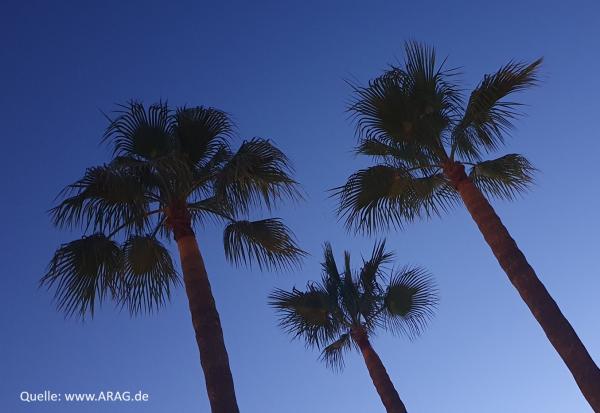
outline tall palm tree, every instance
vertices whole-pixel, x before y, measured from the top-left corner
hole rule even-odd
[[[303,338],[308,346],[322,348],[321,359],[332,369],[342,369],[344,364],[343,354],[354,348],[361,352],[374,385],[388,413],[405,413],[406,409],[385,369],[384,365],[372,346],[369,339],[378,328],[414,337],[420,333],[433,313],[437,300],[437,293],[431,277],[421,268],[404,268],[386,273],[383,267],[393,260],[393,254],[385,250],[385,241],[375,245],[371,257],[363,261],[361,269],[356,273],[351,270],[349,253],[345,252],[342,273],[338,269],[330,243],[325,244],[322,281],[308,284],[305,292],[294,288],[291,292],[279,289],[270,294],[270,304],[280,313],[280,325],[294,337]]]
[[[484,78],[471,93],[465,105],[455,80],[456,70],[444,69],[444,64],[437,64],[433,48],[410,42],[406,46],[406,58],[404,67],[392,67],[365,87],[354,86],[355,98],[348,110],[355,116],[359,141],[356,151],[373,159],[376,164],[352,174],[344,185],[334,190],[339,199],[339,215],[344,217],[349,228],[369,232],[402,227],[405,223],[421,218],[441,214],[462,200],[504,271],[571,372],[583,394],[596,412],[600,412],[600,371],[574,330],[540,280],[488,201],[487,197],[512,199],[528,189],[536,169],[520,154],[507,154],[496,159],[484,160],[484,156],[499,149],[513,125],[513,120],[520,115],[519,104],[508,97],[537,84],[541,58],[528,64],[511,62]]]
[[[251,221],[244,218],[254,209],[265,205],[269,208],[285,197],[297,198],[299,194],[287,157],[267,140],[255,138],[243,142],[235,152],[230,145],[234,127],[228,115],[214,108],[200,107],[171,109],[163,102],[145,108],[141,103],[132,102],[121,107],[108,127],[104,137],[113,147],[113,158],[109,163],[89,168],[81,179],[66,187],[61,194],[62,200],[51,212],[53,222],[58,228],[80,226],[85,234],[82,238],[62,245],[56,250],[41,284],[54,287],[58,308],[70,315],[94,314],[95,305],[108,298],[127,309],[133,314],[155,310],[165,304],[179,279],[169,252],[159,239],[173,237],[177,243],[187,296],[212,412],[225,413],[238,412],[232,377],[220,322],[203,259],[193,231],[211,219],[225,224],[223,240],[226,257],[232,262],[279,268],[297,263],[303,254],[294,241],[293,235],[279,218]]]

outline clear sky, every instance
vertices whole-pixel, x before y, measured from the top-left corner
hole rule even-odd
[[[384,411],[359,354],[350,354],[343,374],[334,374],[317,361],[318,354],[282,333],[265,298],[273,288],[303,287],[308,279],[318,279],[322,243],[329,239],[338,253],[348,248],[356,258],[371,251],[373,240],[346,234],[334,215],[335,202],[325,192],[340,183],[363,162],[353,157],[354,131],[345,111],[351,92],[344,78],[365,82],[402,57],[402,42],[415,39],[435,45],[440,56],[449,56],[449,66],[462,66],[464,86],[469,88],[510,59],[527,60],[545,56],[542,85],[521,97],[529,105],[506,151],[526,154],[540,170],[535,189],[518,202],[493,204],[595,359],[600,362],[600,332],[598,325],[600,188],[596,181],[600,76],[598,3],[594,1],[427,1],[415,2],[387,1],[209,2],[100,1],[96,2],[4,1],[0,15],[0,112],[2,128],[2,207],[0,302],[0,412],[209,412],[209,408],[185,296],[180,289],[169,306],[156,315],[134,318],[105,305],[92,321],[67,320],[55,310],[50,294],[36,286],[56,246],[79,235],[52,229],[46,212],[60,188],[81,176],[85,168],[109,160],[108,149],[98,143],[107,123],[101,113],[133,97],[151,103],[164,98],[174,105],[212,105],[233,114],[241,137],[270,137],[292,158],[308,201],[285,206],[276,212],[294,229],[302,246],[310,253],[301,271],[278,274],[232,268],[225,261],[218,226],[197,231],[221,316],[240,407],[245,413],[354,412],[359,413]],[[506,413],[584,413],[590,411],[569,373],[499,267],[464,209],[459,208],[444,218],[410,225],[403,233],[388,233],[388,245],[398,253],[398,262],[425,265],[436,277],[442,294],[438,315],[423,336],[414,342],[382,334],[372,340],[410,412]],[[147,404],[27,404],[18,400],[20,391],[53,392],[144,391],[151,396]]]

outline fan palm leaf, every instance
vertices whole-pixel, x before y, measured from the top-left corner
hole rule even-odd
[[[65,312],[68,316],[77,314],[83,316],[88,312],[93,315],[96,305],[102,303],[107,296],[112,298],[119,297],[120,278],[123,268],[123,259],[122,252],[118,244],[101,234],[95,234],[90,236],[63,244],[55,253],[44,276],[41,280],[41,284],[50,288],[55,287],[55,298],[57,302],[58,309]]]
[[[528,190],[533,181],[533,176],[536,170],[526,158],[518,154],[508,154],[496,159],[478,162],[472,166],[469,173],[469,177],[478,188],[484,193],[489,196],[504,199],[513,199],[518,195]]]
[[[238,264],[244,263],[250,265],[255,261],[260,268],[280,268],[297,264],[305,254],[297,245],[290,230],[283,223],[280,219],[273,218],[255,221],[233,221],[225,227],[223,239],[226,258],[231,262]]]

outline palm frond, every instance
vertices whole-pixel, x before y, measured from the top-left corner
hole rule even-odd
[[[88,313],[93,317],[95,305],[103,302],[107,295],[113,298],[118,294],[119,282],[123,267],[123,258],[119,246],[113,241],[101,234],[95,234],[62,245],[55,253],[40,284],[49,288],[55,287],[55,299],[59,310],[64,312],[68,316],[77,315],[83,318]]]
[[[404,220],[411,221],[414,217],[415,213],[405,201],[404,193],[408,190],[411,178],[409,173],[404,170],[385,165],[376,165],[366,169],[362,169],[350,176],[344,186],[333,189],[334,193],[339,199],[338,215],[345,218],[346,227],[370,233],[380,229],[401,226]]]
[[[526,89],[537,84],[539,71],[542,61],[541,57],[530,64],[510,62],[491,75],[486,75],[482,81],[472,92],[463,116],[453,132],[452,152],[467,160],[480,160],[482,152],[496,151],[504,142],[504,138],[513,126],[513,120],[521,114],[518,109],[521,104],[517,102],[505,100],[509,95]]]
[[[169,252],[157,239],[151,236],[133,235],[123,245],[124,257],[124,274],[120,297],[122,304],[127,307],[131,314],[156,310],[163,306],[170,299],[172,288],[180,284],[180,280],[174,266]]]
[[[295,288],[290,292],[278,289],[271,293],[269,297],[269,305],[275,309],[279,316],[279,324],[286,332],[297,338],[302,337],[309,347],[319,347],[335,339],[339,333],[341,325],[335,315],[337,303],[331,300],[330,296],[322,286],[311,284],[306,292],[300,291]]]
[[[220,223],[225,222],[230,222],[232,219],[233,212],[230,207],[224,201],[212,196],[195,202],[189,203],[187,207],[192,217],[192,222],[195,224],[199,224],[203,225],[209,220]]]
[[[198,106],[191,108],[180,108],[176,111],[175,120],[174,132],[179,144],[180,150],[187,155],[193,164],[211,159],[222,147],[228,145],[228,140],[232,137],[234,126],[228,114],[215,108]]]
[[[383,266],[388,263],[391,263],[394,257],[393,253],[385,250],[385,239],[374,244],[373,250],[369,259],[363,259],[363,263],[359,271],[358,276],[355,282],[359,291],[358,310],[364,321],[364,327],[368,334],[374,333],[377,323],[377,317],[381,310],[382,301],[381,298],[384,292],[379,281],[384,277]]]
[[[159,103],[150,105],[147,110],[141,102],[132,101],[125,105],[119,105],[121,109],[115,112],[119,115],[113,119],[109,118],[110,124],[104,135],[103,140],[111,142],[115,156],[135,156],[147,159],[152,159],[165,155],[174,149],[175,145],[173,138],[173,117],[166,103]]]
[[[340,273],[339,273],[333,252],[331,244],[327,241],[324,246],[324,257],[322,265],[323,277],[323,284],[330,295],[333,299],[337,299],[341,283]]]
[[[198,163],[193,170],[193,181],[189,196],[193,198],[196,197],[219,197],[222,202],[231,203],[224,197],[228,194],[223,190],[215,191],[214,183],[220,172],[233,155],[228,145],[220,145],[211,156]]]
[[[342,187],[334,188],[334,195],[339,198],[338,214],[345,219],[346,226],[369,234],[379,230],[385,230],[391,228],[401,228],[406,222],[410,222],[418,218],[439,215],[453,206],[457,201],[456,193],[447,182],[444,176],[439,173],[421,176],[415,176],[407,170],[387,165],[376,165],[362,170],[350,176],[346,184]]]
[[[353,343],[349,333],[344,333],[336,340],[324,348],[321,353],[320,360],[324,362],[326,366],[335,371],[339,371],[343,370],[345,364],[344,361],[344,353],[347,351],[352,349]]]
[[[211,175],[216,172],[226,164],[234,155],[228,143],[224,143],[216,148],[216,149],[206,161],[206,162],[201,163],[201,172],[207,175]]]
[[[264,139],[255,138],[243,143],[238,150],[224,166],[215,179],[215,192],[217,196],[227,199],[234,208],[245,214],[251,206],[265,205],[269,209],[278,201],[284,198],[296,199],[300,197],[296,181],[291,178],[293,170],[287,157],[269,141]]]
[[[237,265],[242,264],[251,265],[255,263],[261,268],[284,268],[298,265],[305,254],[297,245],[292,232],[280,219],[272,218],[256,221],[234,221],[226,226],[223,238],[226,258]]]
[[[426,217],[439,216],[443,213],[445,213],[456,205],[459,199],[458,195],[453,187],[449,183],[446,177],[441,173],[432,173],[432,174],[415,178],[412,183],[413,197],[412,197],[414,208],[421,211],[421,217]]]
[[[386,241],[382,240],[374,245],[371,256],[368,260],[364,260],[359,275],[359,281],[364,293],[371,294],[377,290],[377,279],[381,272],[381,267],[385,264],[389,263],[393,260],[394,256],[393,252],[386,251],[385,248]]]
[[[405,268],[398,271],[391,278],[385,292],[383,310],[381,314],[382,326],[394,333],[402,333],[413,339],[421,333],[433,315],[438,301],[437,289],[432,277],[423,268]]]
[[[361,291],[357,281],[353,275],[353,272],[351,266],[351,259],[350,252],[344,250],[344,272],[341,280],[339,300],[341,304],[340,306],[343,312],[347,317],[348,321],[352,323],[356,323],[360,322],[361,310]]]
[[[405,169],[412,168],[420,168],[425,171],[429,171],[435,168],[436,159],[431,157],[429,153],[415,143],[407,143],[397,142],[384,137],[376,138],[369,137],[365,138],[361,138],[358,145],[355,150],[357,154],[369,156],[388,165],[394,165]]]
[[[110,164],[111,167],[116,168],[126,173],[139,177],[140,181],[152,196],[154,201],[160,202],[164,204],[168,204],[174,199],[180,199],[186,197],[193,189],[196,183],[196,171],[190,164],[188,159],[178,151],[171,151],[167,153],[150,159],[139,159],[129,156],[117,156]]]
[[[68,186],[59,194],[66,197],[62,202],[50,211],[53,223],[58,226],[71,228],[79,225],[83,226],[84,231],[90,230],[97,231],[112,230],[128,223],[126,230],[141,230],[146,227],[148,206],[151,199],[146,192],[141,177],[129,171],[109,165],[88,168],[83,178]]]
[[[432,158],[441,159],[441,134],[452,122],[461,100],[460,93],[450,80],[455,73],[451,70],[445,70],[435,62],[435,54],[432,48],[412,42],[406,44],[406,64],[403,68],[393,67],[379,77],[369,82],[367,87],[353,86],[355,98],[349,109],[356,121],[359,136],[383,140],[393,140],[400,144],[409,145],[417,145],[422,153],[426,153]]]
[[[437,112],[443,121],[452,120],[462,103],[462,93],[454,81],[459,72],[455,69],[445,69],[445,59],[438,65],[435,48],[431,46],[415,41],[407,41],[405,45],[405,66],[404,71],[407,75],[412,94],[419,97],[420,102],[425,103],[425,115],[430,115]]]
[[[490,196],[502,199],[513,199],[524,192],[526,192],[533,183],[533,176],[536,170],[526,158],[518,154],[509,154],[496,159],[479,162],[472,167],[469,173],[469,176],[475,185],[484,193]]]

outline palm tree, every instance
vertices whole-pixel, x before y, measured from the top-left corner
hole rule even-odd
[[[354,348],[361,352],[374,385],[388,413],[405,413],[406,409],[395,388],[381,360],[371,345],[369,338],[374,334],[377,328],[414,337],[422,331],[431,315],[438,300],[436,290],[431,277],[421,268],[404,268],[386,273],[382,267],[393,260],[393,254],[385,251],[385,241],[375,245],[371,257],[363,262],[361,269],[353,274],[350,265],[350,255],[345,251],[343,271],[339,272],[330,243],[325,244],[322,283],[309,283],[305,292],[294,288],[291,292],[276,289],[270,296],[270,304],[280,313],[280,325],[296,338],[303,338],[308,346],[322,348],[321,359],[332,369],[342,369],[344,364],[343,354]]]
[[[252,210],[261,206],[271,207],[283,198],[298,198],[297,183],[290,177],[291,167],[285,155],[267,140],[255,138],[243,142],[235,153],[231,148],[234,126],[227,114],[214,108],[200,107],[171,109],[163,102],[145,108],[141,103],[132,102],[121,107],[103,137],[113,146],[113,158],[109,163],[89,168],[81,179],[66,187],[60,195],[63,199],[51,212],[53,223],[60,228],[78,226],[82,228],[84,237],[60,246],[55,253],[40,284],[56,287],[55,297],[59,309],[70,315],[93,315],[96,304],[108,298],[135,314],[154,310],[165,304],[179,279],[169,252],[159,239],[174,237],[178,247],[186,292],[212,412],[227,413],[238,412],[233,382],[219,318],[203,259],[193,231],[211,219],[225,224],[223,239],[226,258],[235,264],[257,263],[259,267],[279,268],[296,264],[303,254],[294,241],[293,235],[280,219],[274,218],[252,221],[244,219]]]
[[[392,67],[365,87],[354,86],[355,99],[349,108],[357,123],[359,142],[356,151],[373,159],[376,164],[352,174],[344,185],[334,190],[340,201],[338,213],[345,219],[348,228],[368,232],[402,227],[405,223],[444,212],[462,200],[504,271],[571,372],[583,394],[596,412],[600,412],[600,371],[574,330],[540,280],[485,197],[512,199],[527,190],[536,170],[526,158],[518,154],[507,154],[496,159],[484,160],[484,156],[499,149],[513,125],[513,120],[520,115],[520,104],[508,99],[515,93],[537,84],[541,58],[529,64],[510,62],[491,75],[486,75],[473,91],[465,105],[455,80],[456,71],[437,64],[434,49],[414,42],[406,44],[406,58],[404,67]]]

